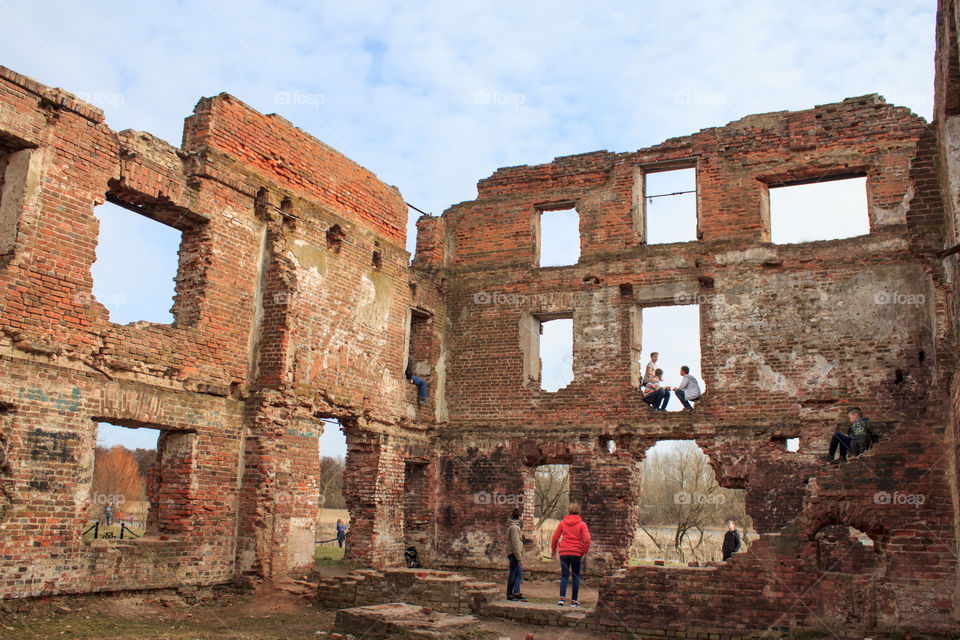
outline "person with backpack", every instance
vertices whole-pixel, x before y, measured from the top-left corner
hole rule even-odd
[[[568,579],[572,578],[572,598],[569,606],[580,607],[578,599],[582,557],[587,553],[590,547],[591,539],[589,529],[580,516],[581,509],[579,503],[570,503],[567,516],[559,523],[552,537],[551,546],[551,557],[556,558],[559,552],[561,568],[560,593],[558,605],[564,607]]]
[[[876,433],[872,428],[869,418],[864,417],[862,410],[858,407],[852,407],[847,411],[848,419],[851,424],[846,435],[836,431],[831,438],[828,453],[822,457],[830,463],[847,461],[848,453],[857,456],[867,451],[879,439]],[[835,459],[837,452],[839,456]]]

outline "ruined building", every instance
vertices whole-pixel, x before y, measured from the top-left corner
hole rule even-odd
[[[399,191],[276,115],[264,116],[228,94],[202,99],[186,122],[180,149],[142,132],[109,130],[99,109],[3,67],[0,74],[0,597],[220,584],[244,575],[280,579],[313,563],[316,503],[294,497],[317,495],[317,440],[327,417],[340,420],[349,443],[344,491],[353,523],[347,555],[371,567],[396,565],[411,542],[436,567],[500,567],[504,505],[475,495],[531,495],[537,465],[570,463],[571,497],[581,502],[596,539],[591,570],[604,576],[594,620],[630,629],[898,628],[945,632],[960,625],[957,336],[960,317],[956,247],[960,244],[960,74],[955,0],[942,0],[938,33],[936,114],[932,124],[874,94],[805,110],[756,115],[631,153],[598,152],[555,159],[551,164],[505,168],[479,182],[477,199],[421,219],[413,262],[405,249],[406,206]],[[721,485],[745,490],[746,508],[760,537],[747,552],[718,567],[625,567],[642,488],[638,463],[655,441],[692,438],[708,454]],[[92,208],[109,200],[182,232],[172,324],[113,324],[91,290],[99,227]],[[80,539],[89,503],[96,429],[99,421],[162,432],[150,489],[152,535],[138,542]],[[699,303],[702,373],[708,392],[694,413],[651,414],[637,391],[643,310],[680,301]],[[769,190],[786,184],[865,175],[870,233],[854,238],[794,244],[771,243]],[[644,175],[676,167],[696,169],[697,241],[648,245]],[[818,458],[853,400],[873,419],[883,440],[858,463],[828,467]],[[541,324],[572,317],[574,380],[556,393],[541,390],[538,344]],[[573,205],[580,216],[580,259],[572,267],[539,267],[539,237],[551,211]],[[422,405],[403,376],[408,355],[431,393]],[[874,546],[844,547],[837,524],[863,531]]]

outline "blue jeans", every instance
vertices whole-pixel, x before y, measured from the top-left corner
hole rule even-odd
[[[832,436],[829,448],[829,456],[832,460],[839,447],[839,459],[845,461],[850,450],[851,446],[851,439],[847,436],[836,431]]]
[[[427,393],[427,389],[426,382],[422,379],[416,376],[411,376],[411,382],[417,386],[419,390],[419,400],[422,401],[426,399]]]
[[[678,398],[685,409],[692,410],[693,408],[689,401],[685,397],[685,392],[682,390],[674,390],[674,392]],[[695,401],[699,400],[699,397],[691,400]]]
[[[514,554],[508,554],[509,566],[509,573],[507,587],[507,596],[508,598],[516,594],[521,594],[520,586],[522,581],[523,573],[522,566]]]
[[[658,389],[643,398],[643,400],[656,409],[665,410],[666,407],[670,398],[669,392],[664,389]]]
[[[581,569],[581,556],[561,555],[560,558],[561,567],[560,596],[565,598],[568,579],[572,572],[572,600],[577,601],[578,597]]]

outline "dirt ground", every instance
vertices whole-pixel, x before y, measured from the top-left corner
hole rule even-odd
[[[97,639],[125,640],[288,640],[326,637],[333,629],[336,611],[319,609],[304,597],[262,586],[252,592],[242,594],[228,589],[215,590],[213,599],[192,606],[177,596],[133,595],[77,596],[0,603],[0,640]],[[606,635],[561,628],[541,627],[492,618],[483,620],[482,627],[486,634],[478,633],[478,638],[524,640],[529,632],[537,639],[600,640],[618,638],[617,634]],[[525,583],[524,590],[533,602],[555,602],[557,585],[552,581]],[[585,588],[581,596],[585,604],[592,607],[596,600],[596,589]]]
[[[333,627],[335,612],[320,610],[304,598],[285,592],[261,588],[250,593],[242,594],[227,590],[217,590],[212,599],[201,604],[190,605],[177,596],[132,595],[79,596],[32,600],[28,602],[9,601],[0,603],[0,639],[21,640],[62,638],[128,640],[249,640],[320,637],[316,631],[329,631]]]

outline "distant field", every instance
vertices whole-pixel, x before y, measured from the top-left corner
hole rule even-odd
[[[722,542],[725,530],[721,529],[705,529],[703,542],[694,549],[690,549],[691,543],[696,544],[699,540],[699,531],[688,532],[682,555],[673,547],[674,528],[669,526],[647,527],[648,531],[656,538],[656,542],[646,533],[638,528],[631,545],[630,552],[631,564],[652,563],[655,559],[675,563],[683,563],[693,560],[701,561],[720,560]],[[549,556],[551,538],[559,522],[555,519],[547,519],[539,532],[541,550],[544,556]],[[749,536],[742,546],[741,551],[745,551],[749,544]]]
[[[318,520],[317,540],[322,540],[324,541],[333,539],[336,535],[336,523],[339,518],[346,524],[349,530],[349,517],[347,509],[322,509],[319,515]]]

